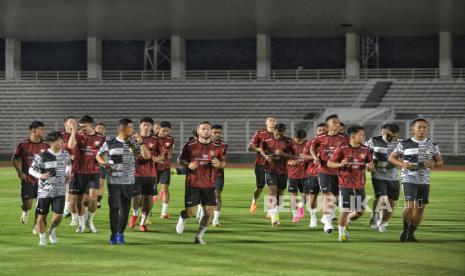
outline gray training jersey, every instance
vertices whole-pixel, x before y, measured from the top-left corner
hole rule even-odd
[[[412,138],[401,142],[397,146],[395,150],[404,162],[408,162],[414,165],[414,169],[410,170],[402,169],[401,173],[402,181],[403,183],[424,184],[430,184],[430,170],[425,166],[425,162],[434,158],[432,157],[439,155],[440,153],[439,147],[434,143],[427,139],[423,141],[417,141]]]
[[[99,154],[103,155],[107,155],[109,166],[107,170],[107,177],[109,184],[135,184],[135,155],[139,154],[140,150],[140,144],[136,141],[132,139],[126,141],[122,141],[117,138],[113,138],[107,140],[102,146],[99,151]]]
[[[30,174],[39,179],[38,184],[38,198],[51,198],[59,196],[65,196],[66,192],[66,178],[70,175],[71,167],[71,157],[67,151],[62,151],[57,154],[53,153],[50,149],[48,150],[36,155],[32,164],[29,170]],[[49,178],[45,180],[41,179],[39,175],[49,173]]]
[[[399,181],[399,172],[397,168],[392,164],[388,160],[391,154],[395,149],[398,143],[403,140],[399,140],[395,142],[389,142],[384,140],[382,136],[378,136],[370,139],[366,144],[371,150],[373,154],[373,159],[375,167],[375,170],[372,171],[372,178],[375,179],[394,181]]]

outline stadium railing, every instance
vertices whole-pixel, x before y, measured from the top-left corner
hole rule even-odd
[[[314,80],[337,79],[346,79],[346,73],[344,69],[293,69],[289,70],[271,70],[269,78],[258,78],[256,70],[187,70],[185,73],[185,80],[192,81],[212,81],[219,80],[223,81],[263,80]],[[436,79],[440,77],[438,68],[361,68],[359,78],[364,79]],[[171,71],[157,70],[159,71],[102,71],[99,79],[107,81],[167,81],[171,80]],[[86,71],[22,71],[17,74],[17,80],[44,81],[84,81],[88,79]],[[465,79],[465,68],[452,68],[452,78],[457,79]],[[5,72],[0,71],[0,79],[5,80]]]

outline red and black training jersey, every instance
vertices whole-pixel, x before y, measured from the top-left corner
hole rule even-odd
[[[186,185],[197,188],[214,188],[215,179],[217,175],[216,170],[212,165],[212,160],[216,158],[220,161],[224,161],[223,150],[212,142],[205,144],[200,143],[197,139],[187,144],[183,149],[179,158],[179,159],[189,163],[196,161],[199,163],[199,167],[194,170],[187,169],[186,180]]]
[[[330,161],[339,163],[343,160],[346,160],[348,163],[345,167],[337,169],[338,171],[339,186],[346,188],[355,189],[363,189],[365,185],[365,170],[366,164],[372,162],[373,158],[370,149],[366,146],[362,145],[356,148],[355,148],[350,145],[343,145],[345,146],[338,147],[332,156],[331,155]]]
[[[99,166],[96,160],[96,156],[100,148],[106,140],[104,136],[96,132],[94,135],[88,135],[84,133],[76,133],[76,152],[74,156],[74,162],[73,169],[76,169],[76,173],[83,174],[94,174],[99,173]]]
[[[157,172],[155,162],[153,162],[152,157],[159,156],[159,139],[153,136],[149,136],[145,137],[142,137],[143,142],[147,148],[150,152],[150,159],[145,159],[139,154],[136,159],[135,170],[135,177],[157,177]]]
[[[250,144],[253,144],[255,147],[260,148],[262,147],[262,143],[267,139],[273,138],[273,136],[274,136],[272,132],[268,132],[266,128],[261,130],[257,131],[252,138]],[[257,151],[255,164],[260,165],[265,165],[266,161],[264,157],[260,154],[261,153]]]
[[[309,160],[306,168],[305,175],[306,177],[313,176],[318,176],[318,165],[313,162],[313,160]],[[303,153],[303,154],[308,155],[312,154],[310,152],[311,145],[312,146],[313,145],[316,138],[316,137],[307,142],[304,148]],[[315,150],[317,154],[319,154],[318,151],[317,147]]]
[[[163,138],[157,136],[158,140],[159,138],[158,145],[158,150],[159,154],[162,154],[165,158],[164,162],[156,164],[157,168],[158,171],[162,171],[168,169],[170,169],[170,160],[169,156],[173,149],[174,145],[174,138],[169,135]]]
[[[292,144],[292,140],[288,137],[284,137],[280,140],[276,140],[273,136],[272,138],[267,139],[262,143],[262,147],[266,155],[270,156],[272,159],[270,162],[266,161],[265,166],[265,171],[270,173],[283,174],[287,174],[287,164],[288,158],[281,155],[279,156],[274,153],[279,150],[287,154],[293,154]]]
[[[288,178],[295,179],[301,179],[305,178],[305,166],[307,162],[304,160],[300,158],[296,159],[299,163],[294,166],[289,165],[287,166],[288,174]],[[304,143],[297,143],[294,141],[292,141],[292,151],[295,155],[299,155],[302,154],[307,141],[306,140],[302,142]]]
[[[332,175],[338,175],[338,169],[327,168],[327,162],[338,147],[349,144],[349,138],[344,134],[339,133],[331,136],[326,133],[316,137],[314,141],[312,147],[319,150],[314,152],[319,154],[320,163],[318,169],[319,173],[327,174]]]
[[[31,176],[28,172],[31,165],[34,159],[34,156],[48,149],[49,145],[44,141],[42,140],[36,143],[33,142],[29,139],[25,139],[18,144],[15,151],[13,155],[13,159],[21,159],[21,172],[27,175],[27,182],[30,183],[37,184],[37,179]]]
[[[228,144],[224,141],[222,140],[217,143],[218,142],[212,142],[222,150],[223,158],[226,159],[227,149],[228,151]],[[216,169],[217,173],[217,176],[220,176],[224,174],[224,169]]]

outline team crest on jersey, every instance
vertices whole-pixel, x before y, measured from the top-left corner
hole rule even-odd
[[[168,142],[164,144],[166,145],[164,146],[169,147],[170,145],[170,143]]]
[[[364,153],[362,154],[360,154],[362,160],[366,158],[366,154]]]
[[[216,153],[212,150],[210,152],[211,157],[212,156]]]
[[[149,143],[149,147],[151,148],[155,145],[153,143]]]
[[[95,146],[99,146],[100,142],[101,141],[96,141],[94,142]]]
[[[42,148],[41,153],[45,151],[45,149],[43,149]]]

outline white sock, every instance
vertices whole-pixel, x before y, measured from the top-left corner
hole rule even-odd
[[[76,213],[71,213],[72,219],[72,220],[77,221],[78,219],[78,214]]]
[[[84,227],[85,223],[85,217],[83,214],[82,216],[78,216],[79,225],[82,227]]]
[[[65,213],[69,213],[70,202],[68,201],[66,201],[65,204],[64,211]]]
[[[269,210],[269,211],[272,218],[276,218],[275,217],[278,211],[278,207],[275,207]]]
[[[39,236],[41,240],[46,239],[46,233],[39,233]]]
[[[23,211],[23,215],[28,216],[29,214],[29,210],[27,211]]]
[[[252,201],[254,203],[256,203],[256,200],[253,196]]]
[[[314,208],[310,208],[310,211],[309,209],[311,217],[315,217],[316,219],[316,216],[317,208],[313,209]]]
[[[214,216],[213,221],[218,222],[220,214],[220,211],[216,211],[215,209],[214,214]]]
[[[344,234],[346,227],[344,226],[339,225],[338,228],[339,234],[340,236]]]
[[[143,213],[141,217],[140,224],[140,226],[142,226],[146,224],[146,222],[147,216]]]
[[[298,207],[299,208],[303,208],[304,206],[304,202],[300,201],[302,202],[299,202]]]
[[[292,210],[293,217],[296,217],[297,215],[297,210]]]
[[[133,209],[133,216],[139,216],[139,210],[141,209]]]
[[[95,213],[90,212],[88,213],[88,217],[87,221],[89,222],[93,222],[93,220]]]
[[[162,203],[162,214],[167,214],[168,210],[168,203]]]
[[[202,238],[205,233],[208,229],[208,227],[206,226],[200,225],[199,229],[196,235],[197,237]]]

